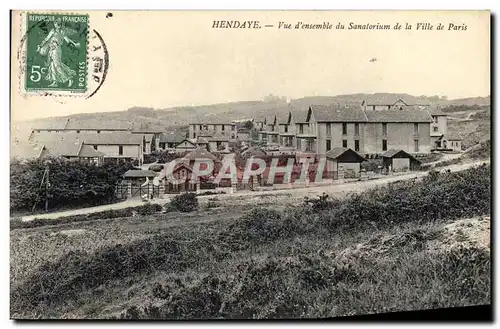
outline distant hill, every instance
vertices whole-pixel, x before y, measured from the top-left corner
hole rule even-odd
[[[124,111],[77,114],[63,117],[48,118],[12,123],[12,138],[26,139],[31,130],[38,126],[57,123],[69,118],[82,121],[123,122],[166,130],[184,128],[190,122],[203,121],[207,119],[215,118],[228,121],[247,118],[261,118],[275,114],[286,114],[289,108],[286,98],[278,97],[269,97],[264,101],[245,101],[198,106],[191,106],[157,109],[142,107],[134,107]],[[392,102],[401,97],[406,103],[419,104],[439,105],[444,107],[452,105],[490,105],[490,97],[481,97],[450,100],[437,96],[414,96],[407,94],[384,93],[366,94],[355,94],[332,96],[314,96],[291,100],[290,105],[296,109],[305,108],[312,104],[330,104],[334,103],[349,104],[360,104],[364,100],[371,102]]]

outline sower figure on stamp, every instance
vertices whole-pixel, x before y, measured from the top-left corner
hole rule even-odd
[[[69,44],[71,44],[77,48],[79,48],[81,44],[75,42],[68,37],[77,31],[62,26],[60,22],[54,22],[54,27],[45,38],[37,47],[36,51],[43,56],[47,56],[48,70],[45,79],[52,82],[49,87],[57,86],[58,83],[68,83],[69,88],[73,83],[73,78],[76,76],[76,72],[63,63],[61,58],[62,52],[62,46],[64,41]]]

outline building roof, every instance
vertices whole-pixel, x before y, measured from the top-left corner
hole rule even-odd
[[[378,105],[381,106],[388,106],[388,105],[392,106],[401,101],[403,103],[408,106],[412,106],[421,105],[426,106],[429,104],[419,104],[413,103],[413,98],[411,101],[405,97],[402,98],[397,95],[389,94],[382,94],[378,93],[380,94],[367,95],[366,99],[362,102],[368,106]]]
[[[142,178],[149,177],[149,178],[156,177],[158,174],[156,172],[149,170],[136,170],[130,169],[132,170],[128,170],[124,175],[123,173],[123,178]]]
[[[443,112],[440,108],[436,107],[431,107],[427,109],[429,110],[430,115],[435,116],[447,116],[447,113]]]
[[[186,138],[184,139],[180,142],[176,144],[175,144],[174,148],[178,148],[179,145],[186,142],[186,143],[190,144],[193,148],[196,147],[196,138],[193,142],[193,140],[186,139]]]
[[[311,105],[310,107],[317,122],[363,122],[368,120],[364,112],[360,106],[348,106],[333,104],[331,105]]]
[[[365,101],[365,102],[367,106],[379,105],[389,105],[391,106],[396,104],[396,103],[401,101],[403,103],[408,106],[409,105],[411,105],[404,100],[403,99],[390,96],[389,96],[382,99],[369,100]]]
[[[233,125],[233,124],[230,119],[229,121],[226,116],[215,116],[211,115],[206,117],[201,118],[197,118],[191,121],[190,125],[196,124],[197,125],[209,124],[211,125],[215,124],[222,125],[222,124],[227,125]]]
[[[207,144],[210,142],[206,139],[208,138],[203,137],[199,137],[196,139],[196,143],[199,144]]]
[[[10,153],[11,158],[17,157],[15,158],[30,159],[34,159],[38,158],[41,154],[44,147],[44,145],[28,142],[15,142],[11,144]]]
[[[390,149],[383,153],[381,156],[385,158],[392,158],[397,156],[400,157],[408,158],[415,161],[420,162],[420,161],[415,158],[415,157],[403,150],[399,149]]]
[[[367,118],[369,122],[380,122],[403,123],[413,123],[424,122],[428,123],[432,122],[429,112],[425,110],[412,110],[405,109],[401,110],[366,110],[365,113]]]
[[[347,153],[350,153],[355,155],[359,161],[359,162],[366,161],[366,159],[358,153],[355,151],[349,148],[340,147],[336,147],[325,154],[327,158],[333,159],[337,159]]]
[[[100,157],[104,156],[104,153],[98,151],[93,148],[93,146],[83,144],[78,155],[80,157]]]
[[[269,116],[266,119],[266,124],[269,125],[273,125],[277,124],[278,120],[277,119],[277,115],[275,114],[273,114]]]
[[[114,131],[98,134],[94,134],[70,132],[66,132],[58,133],[42,131],[38,133],[32,133],[30,137],[30,141],[35,141],[39,143],[55,143],[67,141],[80,141],[86,144],[97,145],[140,145],[144,137],[142,134],[134,134],[124,131]]]
[[[61,130],[65,129],[66,126],[69,120],[70,119],[64,119],[52,118],[40,123],[37,123],[32,126],[32,130]]]
[[[277,116],[277,120],[278,124],[290,124],[291,120],[291,112],[287,112],[286,114],[284,113]]]
[[[267,153],[263,150],[260,148],[254,147],[250,147],[243,151],[242,154],[243,156],[254,157],[263,157],[267,155]]]
[[[215,162],[219,162],[219,160],[212,154],[205,149],[200,147],[198,147],[198,148],[190,152],[183,157],[183,159],[186,159],[192,161],[199,159],[211,160]]]
[[[458,134],[445,134],[444,136],[446,140],[453,141],[460,141],[464,139]]]
[[[129,122],[117,121],[104,121],[100,119],[96,118],[97,119],[68,119],[65,130],[111,130],[124,131],[131,130],[133,125]]]
[[[160,135],[159,140],[160,143],[177,143],[182,142],[185,138],[186,137],[181,134],[176,132],[165,132]]]
[[[81,141],[71,140],[62,140],[60,141],[46,141],[42,144],[46,147],[46,155],[54,157],[62,156],[73,157],[77,157],[79,154],[83,144]]]

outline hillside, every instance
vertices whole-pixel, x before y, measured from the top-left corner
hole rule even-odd
[[[61,117],[48,118],[12,123],[12,137],[21,139],[25,139],[34,127],[63,121],[69,118],[82,121],[121,122],[133,122],[134,124],[167,130],[177,129],[186,125],[190,122],[202,121],[214,118],[228,121],[245,118],[262,118],[275,113],[280,114],[285,114],[290,107],[285,100],[279,97],[275,99],[264,99],[267,101],[246,101],[196,106],[156,109],[140,107],[135,107],[124,111],[77,114]],[[490,104],[490,97],[480,97],[449,100],[435,96],[413,96],[408,94],[376,93],[374,94],[355,94],[332,96],[314,96],[291,100],[290,103],[293,108],[302,108],[312,104],[329,104],[333,103],[352,104],[359,104],[364,100],[371,102],[394,102],[399,97],[408,103],[419,104],[439,105],[443,107],[452,106],[473,105],[482,106]]]
[[[288,195],[261,198],[261,208],[243,196],[241,203],[232,195],[200,199],[199,209],[189,213],[155,211],[128,217],[111,216],[114,212],[87,220],[64,221],[56,224],[29,228],[11,228],[11,280],[10,317],[16,319],[72,319],[269,319],[316,318],[489,304],[491,295],[490,224],[491,198],[491,167],[486,165],[454,173],[432,173],[417,181],[411,180],[397,182],[341,198],[314,198],[292,204]],[[222,202],[226,197],[234,200],[226,205]]]

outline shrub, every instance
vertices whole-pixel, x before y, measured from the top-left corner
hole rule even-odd
[[[101,166],[81,162],[69,161],[62,158],[51,158],[49,166],[50,187],[48,191],[45,184],[40,185],[46,168],[45,160],[32,160],[22,163],[16,160],[12,161],[10,167],[11,182],[10,195],[10,209],[15,211],[30,210],[35,205],[41,208],[48,192],[49,198],[49,205],[50,209],[61,208],[67,208],[98,205],[112,202],[116,200],[115,189],[117,183],[122,179],[121,175],[134,166],[129,162],[112,163],[106,162]]]
[[[269,242],[285,236],[286,232],[281,214],[277,211],[264,208],[257,208],[252,211],[228,226],[227,231],[221,232],[221,239],[226,240],[241,240],[249,242],[254,241]]]
[[[198,208],[198,202],[197,197],[195,193],[185,193],[176,196],[171,200],[167,207],[168,209],[173,211],[188,212],[196,211]]]
[[[163,207],[161,205],[152,203],[147,203],[145,204],[134,208],[134,210],[140,215],[151,215],[156,213],[162,211]]]
[[[313,211],[317,211],[324,210],[331,206],[331,202],[329,202],[330,196],[325,193],[322,194],[322,195],[317,198],[311,198],[305,197],[304,202],[305,206],[310,207]]]
[[[394,183],[355,195],[345,200],[332,200],[332,206],[320,212],[319,221],[328,228],[333,230],[375,226],[380,227],[401,223],[412,222],[420,223],[449,218],[471,217],[490,213],[491,207],[491,194],[490,165],[485,165],[456,173],[440,174],[436,172],[432,172],[421,181],[405,181]]]
[[[361,169],[365,169],[368,172],[378,172],[380,169],[378,167],[383,165],[382,158],[377,158],[379,159],[368,159],[368,160],[361,163]]]

